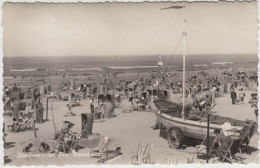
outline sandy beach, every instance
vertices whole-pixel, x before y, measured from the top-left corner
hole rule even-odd
[[[159,137],[159,130],[154,130],[150,127],[154,125],[156,119],[153,112],[146,112],[134,111],[130,113],[122,113],[122,108],[115,108],[115,117],[110,119],[106,119],[102,122],[94,122],[93,127],[93,133],[110,137],[108,148],[113,151],[116,147],[121,147],[123,155],[123,157],[109,164],[131,164],[131,156],[135,155],[137,148],[138,142],[142,142],[151,143],[151,158],[153,163],[162,164],[165,158],[171,157],[177,159],[179,163],[187,163],[187,157],[196,153],[195,144],[197,143],[185,146],[181,149],[173,149],[169,147],[167,140]],[[5,150],[5,156],[7,156],[7,165],[39,165],[50,165],[54,164],[58,165],[71,164],[75,165],[79,164],[95,164],[98,159],[89,157],[85,155],[91,150],[88,148],[80,149],[77,155],[69,154],[67,156],[63,156],[35,158],[18,158],[19,154],[24,146],[31,142],[37,143],[53,138],[54,130],[52,112],[50,105],[52,102],[50,101],[48,113],[49,120],[44,122],[43,124],[36,124],[37,132],[37,140],[34,136],[33,131],[29,131],[14,133],[7,133],[6,142],[12,146]],[[229,94],[216,99],[216,107],[212,111],[217,113],[219,115],[242,120],[255,120],[255,116],[253,110],[248,103],[251,92],[246,91],[245,104],[237,105],[232,105]],[[76,114],[76,116],[70,117],[63,117],[67,112],[66,101],[53,101],[53,112],[56,125],[62,127],[62,121],[67,120],[75,124],[72,130],[75,132],[81,132],[81,122],[80,113],[90,113],[89,100],[81,100],[81,106],[72,108],[72,112]],[[255,134],[250,143],[250,152],[242,154],[244,158],[244,163],[258,163],[258,134]],[[196,159],[194,163],[205,163],[205,160],[200,159]],[[4,117],[6,125],[11,122],[11,118]],[[127,101],[123,99],[122,107],[127,107],[128,105]],[[39,146],[35,145],[32,149],[32,151],[37,150]],[[214,158],[209,161],[212,163],[218,162]],[[46,99],[43,98],[43,102],[46,103]],[[8,159],[10,159],[11,163],[8,163]],[[19,139],[15,138],[19,135]],[[44,112],[44,119],[46,115]]]

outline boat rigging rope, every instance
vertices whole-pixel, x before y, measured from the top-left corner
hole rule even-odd
[[[182,37],[183,39],[183,34],[182,34],[178,42],[176,47],[170,60],[167,66],[165,71],[167,71],[170,64],[172,60],[174,55],[175,55],[176,51],[178,48],[180,44]],[[191,66],[192,68],[192,64],[190,52],[188,42],[187,33],[186,36],[186,43],[188,54],[187,54],[189,57]]]
[[[166,68],[165,73],[167,71],[170,64],[174,55],[175,55],[177,49],[180,44],[182,38],[184,34],[182,34],[178,42],[176,47],[170,60]]]
[[[186,33],[186,42],[188,54],[187,55],[189,56],[191,68],[192,68],[193,64],[192,64],[190,52],[188,42],[188,38]]]

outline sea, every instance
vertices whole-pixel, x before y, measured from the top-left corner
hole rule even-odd
[[[157,55],[138,55],[130,56],[126,55],[116,56],[111,55],[107,56],[74,56],[38,57],[39,56],[31,57],[3,57],[3,66],[4,72],[9,71],[10,72],[36,71],[40,69],[54,69],[59,71],[66,70],[77,70],[81,71],[88,70],[92,69],[101,71],[103,67],[107,67],[111,68],[122,69],[154,67],[157,67],[160,57]],[[229,54],[215,55],[186,55],[186,67],[189,68],[211,67],[226,66],[235,67],[233,66],[242,67],[256,67],[258,63],[258,58],[256,54]],[[165,67],[172,67],[181,68],[182,66],[183,57],[180,55],[161,55],[161,60]]]

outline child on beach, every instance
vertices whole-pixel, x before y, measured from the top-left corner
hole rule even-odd
[[[243,88],[240,89],[239,97],[241,101],[242,104],[244,104],[244,100],[245,94],[243,90]]]

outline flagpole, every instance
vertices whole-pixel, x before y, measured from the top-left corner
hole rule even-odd
[[[186,85],[185,82],[186,77],[185,79],[186,65],[185,67],[186,61],[185,63],[186,59],[186,48],[185,50],[186,46],[186,16],[185,5],[183,6],[184,10],[184,18],[183,22],[184,20],[183,36],[183,105],[182,112],[183,120],[185,120],[185,115],[184,111],[185,107],[185,90],[186,92],[185,85]]]

